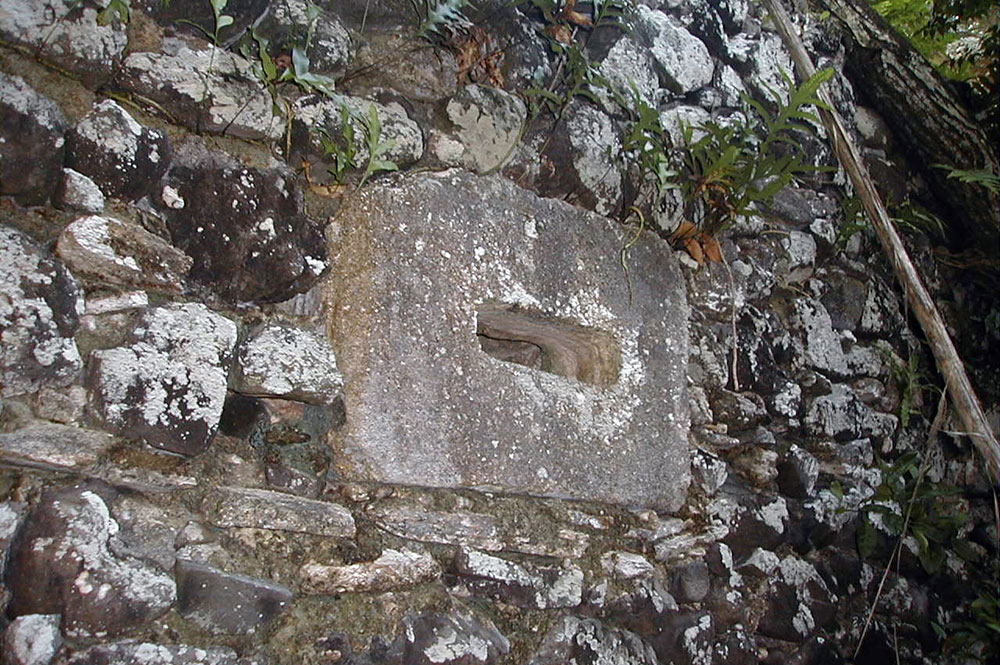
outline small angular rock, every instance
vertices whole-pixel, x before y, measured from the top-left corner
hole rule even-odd
[[[58,207],[94,214],[101,214],[105,207],[105,198],[101,190],[92,179],[72,169],[64,168],[62,180],[56,192],[55,203]]]
[[[545,637],[542,644],[529,661],[529,665],[564,665],[568,663],[614,663],[618,665],[659,665],[659,661],[652,647],[632,632],[620,629],[607,627],[597,620],[567,616],[558,621]]]
[[[258,632],[286,608],[294,596],[286,587],[267,581],[225,572],[203,564],[178,558],[175,570],[178,600],[178,612],[206,629],[234,634],[248,634]]]
[[[83,470],[93,465],[115,442],[114,437],[101,431],[53,423],[38,423],[25,428],[6,433],[0,433],[0,458],[4,463],[20,466],[67,470]]]
[[[3,633],[2,662],[6,665],[50,665],[62,645],[63,639],[60,630],[60,615],[29,614],[17,617],[9,624]]]
[[[582,601],[583,572],[574,565],[558,568],[523,565],[474,550],[461,548],[456,558],[456,571],[465,578],[466,585],[475,592],[522,607],[540,609],[577,607]]]
[[[492,516],[464,511],[442,512],[429,510],[416,506],[396,503],[379,505],[370,512],[370,516],[379,527],[397,536],[422,542],[457,545],[490,551],[497,551],[503,548],[503,544],[498,535],[498,528],[495,520]]]

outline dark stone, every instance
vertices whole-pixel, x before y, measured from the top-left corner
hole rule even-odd
[[[797,499],[808,499],[812,493],[818,476],[819,464],[815,458],[804,450],[793,445],[777,465],[778,474],[777,481],[780,492],[789,497]]]
[[[641,579],[634,589],[608,602],[599,614],[602,619],[607,619],[617,625],[642,637],[647,637],[659,634],[664,615],[676,611],[678,607],[676,601],[663,587],[659,579]]]
[[[266,168],[246,167],[227,154],[207,150],[201,142],[192,139],[176,147],[173,166],[164,180],[164,194],[155,201],[165,216],[174,244],[194,259],[190,279],[227,303],[281,301],[307,290],[325,269],[326,246],[321,227],[303,214],[302,197],[293,172],[277,163]]]
[[[798,650],[789,656],[784,662],[788,665],[841,665],[844,661],[833,642],[821,636],[814,636],[799,646]],[[890,662],[896,662],[899,654],[895,651],[889,659],[880,661],[881,665]],[[855,663],[861,665],[862,661],[858,659]]]
[[[12,195],[23,205],[45,204],[59,185],[64,153],[64,135],[66,122],[60,109],[55,103],[38,93],[19,77],[0,72],[0,195]]]
[[[0,346],[0,398],[39,391],[42,387],[58,388],[73,382],[78,376],[83,364],[74,338],[83,309],[83,296],[77,283],[64,266],[25,233],[0,225],[0,291],[3,295],[4,312],[0,321],[0,332],[3,342]]]
[[[726,631],[716,630],[719,634],[713,648],[713,665],[759,665],[759,656],[756,641],[752,635],[748,634],[740,623]]]
[[[767,412],[763,400],[759,395],[749,392],[736,393],[728,390],[720,390],[710,393],[709,398],[716,422],[727,424],[730,432],[744,431],[761,424],[767,419]]]
[[[224,572],[213,567],[178,558],[175,569],[177,585],[178,611],[202,627],[210,630],[236,634],[247,634],[257,632],[284,610],[293,597],[293,593],[286,587],[267,581]]]
[[[489,620],[482,621],[471,614],[456,611],[449,614],[428,613],[406,618],[402,665],[488,665],[509,652],[510,646],[508,641]]]
[[[468,588],[475,593],[524,608],[543,609],[578,606],[582,599],[583,572],[577,567],[572,565],[559,568],[518,563],[471,549],[461,548],[456,557],[455,567]]]
[[[758,630],[761,635],[792,642],[801,642],[830,624],[836,617],[829,590],[813,566],[804,560],[790,555],[781,561],[769,586],[767,601],[767,609],[758,626]]]
[[[694,665],[705,661],[706,656],[711,654],[715,637],[715,624],[712,614],[700,610],[700,612],[676,612],[665,616],[659,635],[650,641],[660,662],[678,665]]]
[[[266,423],[267,412],[262,401],[257,398],[245,396],[237,393],[232,393],[226,398],[220,418],[219,431],[229,436],[246,439]]]
[[[833,328],[839,330],[857,330],[860,326],[861,318],[864,312],[867,296],[867,285],[862,281],[850,276],[839,273],[831,273],[824,279],[830,289],[822,296],[821,301],[829,314]]]
[[[204,451],[216,433],[226,394],[226,378],[237,336],[236,325],[228,319],[212,312],[202,304],[174,304],[161,307],[150,307],[140,313],[125,345],[93,352],[89,378],[95,411],[110,430],[129,438],[143,440],[158,448],[185,455],[194,455]]]
[[[768,216],[776,219],[793,228],[802,229],[809,226],[818,218],[826,218],[834,216],[838,213],[838,203],[822,196],[811,190],[789,186],[779,191],[772,200],[766,210]]]
[[[158,0],[138,0],[137,5],[148,15],[164,26],[205,40],[207,34],[215,34],[215,20],[211,5],[203,0],[172,0],[165,2]],[[228,0],[223,13],[233,18],[233,22],[218,32],[218,42],[220,46],[226,47],[237,40],[263,17],[269,6],[268,0]]]
[[[119,523],[112,517],[103,495],[114,494],[105,486],[91,485],[51,491],[44,494],[27,519],[12,549],[7,574],[7,582],[12,594],[9,610],[12,616],[28,614],[61,614],[63,631],[72,637],[101,634],[117,635],[142,625],[167,611],[174,601],[175,589],[171,576],[148,562],[120,552],[124,544],[119,537]]]
[[[616,628],[606,627],[596,619],[583,619],[567,615],[556,623],[544,638],[541,645],[529,661],[527,665],[564,665],[568,663],[615,663],[619,665],[658,665],[656,654],[651,646],[632,632]]]
[[[89,177],[98,185],[105,196],[134,201],[152,192],[169,167],[171,156],[170,142],[165,132],[142,126],[124,109],[111,99],[99,102],[67,135],[66,166]]]
[[[699,602],[707,596],[711,586],[711,580],[708,565],[702,561],[698,561],[676,567],[671,572],[671,593],[679,603],[692,603]]]
[[[735,558],[740,559],[758,548],[773,550],[784,541],[788,519],[787,510],[784,500],[780,497],[751,494],[745,494],[734,497],[739,506],[731,524],[729,532],[722,541],[730,547]]]

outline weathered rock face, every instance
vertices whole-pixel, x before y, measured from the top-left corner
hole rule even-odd
[[[57,243],[56,252],[76,275],[90,277],[116,286],[146,288],[176,293],[182,292],[184,278],[192,263],[191,258],[137,224],[110,217],[92,215],[77,219],[64,229]]]
[[[245,167],[227,154],[208,150],[201,141],[191,140],[176,147],[173,164],[154,203],[165,216],[174,244],[195,260],[189,278],[228,303],[259,301],[270,302],[283,300],[307,289],[325,269],[325,249],[321,231],[315,223],[303,214],[301,192],[290,170],[277,164],[264,168]]]
[[[35,391],[44,386],[59,387],[72,382],[80,372],[82,363],[74,337],[83,309],[83,297],[76,281],[63,266],[28,236],[11,228],[0,226],[0,291],[5,295],[0,302],[0,396],[6,397]]]
[[[624,236],[605,220],[535,197],[498,178],[475,178],[448,171],[374,189],[358,197],[345,214],[352,223],[334,231],[330,242],[337,279],[330,283],[332,341],[345,382],[346,425],[333,436],[341,468],[355,478],[439,486],[473,486],[675,508],[682,503],[689,476],[686,442],[688,411],[684,370],[686,359],[686,305],[675,262],[666,247],[648,235],[629,250],[630,277],[623,272],[615,251]],[[536,348],[534,361],[523,355]],[[654,301],[652,292],[668,295]]]
[[[276,396],[319,404],[329,404],[339,397],[344,382],[337,368],[334,353],[325,340],[317,336],[289,326],[269,325],[254,332],[238,349],[234,389],[243,394],[263,396]]]
[[[10,612],[15,616],[34,614],[60,614],[64,632],[75,636],[120,634],[162,614],[173,604],[175,597],[174,581],[169,574],[142,560],[118,554],[119,523],[111,516],[106,501],[93,489],[73,488],[48,493],[30,514],[12,550],[6,581],[12,593]]]
[[[13,195],[24,204],[43,204],[52,194],[57,184],[65,150],[65,120],[58,106],[26,84],[22,78],[0,72],[0,160],[0,194]]]
[[[5,42],[22,46],[37,52],[42,59],[76,75],[95,86],[109,79],[127,43],[126,25],[114,20],[103,25],[98,23],[98,10],[92,7],[75,8],[58,0],[24,0],[23,2],[11,3],[0,16],[0,36]]]
[[[265,580],[253,579],[243,575],[226,573],[210,566],[191,561],[178,559],[175,576],[177,584],[178,612],[207,629],[230,633],[251,633],[261,629],[287,606],[293,595],[289,589]]]
[[[95,411],[108,428],[124,436],[145,441],[158,448],[186,455],[198,454],[206,448],[217,430],[226,394],[228,368],[236,341],[236,326],[229,319],[213,313],[201,305],[173,305],[146,309],[141,313],[126,345],[93,353],[90,370],[91,392]]]
[[[105,100],[98,103],[92,111],[78,123],[68,135],[66,166],[86,175],[99,185],[104,195],[129,200],[136,200],[152,191],[169,166],[171,153],[169,141],[164,132],[143,127],[131,117],[126,110],[112,100]]]

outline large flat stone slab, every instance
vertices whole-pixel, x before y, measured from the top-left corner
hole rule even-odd
[[[330,435],[340,473],[350,479],[441,487],[476,487],[518,493],[596,500],[674,510],[683,504],[689,482],[687,364],[688,314],[684,282],[669,246],[651,234],[643,234],[627,252],[632,296],[619,254],[629,235],[617,223],[555,200],[542,199],[504,179],[451,171],[390,179],[354,197],[329,230],[332,269],[326,286],[331,339],[345,382],[346,425]]]

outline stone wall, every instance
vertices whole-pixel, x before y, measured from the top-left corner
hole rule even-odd
[[[964,618],[975,592],[961,582],[997,556],[987,483],[961,437],[928,437],[936,400],[905,367],[930,366],[873,237],[849,228],[838,174],[795,184],[719,236],[726,263],[699,263],[664,240],[680,220],[676,206],[650,207],[622,144],[627,122],[608,90],[639,96],[658,111],[667,130],[738,112],[741,93],[764,99],[792,64],[759,7],[743,0],[637,1],[629,26],[577,29],[609,87],[573,98],[557,121],[543,114],[530,123],[524,90],[548,83],[561,65],[542,31],[552,23],[530,3],[479,2],[465,20],[418,37],[421,16],[406,0],[229,0],[230,25],[218,32],[208,0],[133,0],[128,22],[100,13],[105,3],[17,0],[0,9],[0,337],[0,593],[4,664],[595,663],[700,665],[943,662],[934,626]],[[888,473],[876,463],[913,452],[929,461],[928,478],[964,489],[938,508],[969,515],[959,534],[976,565],[949,552],[940,573],[930,575],[918,540],[906,539],[899,564],[882,579],[901,505],[887,501],[866,558],[858,552],[859,513]],[[908,239],[969,358],[990,357],[989,294],[934,262],[926,235]],[[921,195],[890,132],[839,73],[833,82],[837,103],[890,198]],[[373,113],[381,124],[379,158],[393,162],[398,174],[348,172],[346,187],[328,177],[338,162],[322,142],[370,132]],[[832,22],[808,14],[800,25],[819,64],[839,69],[845,49]],[[268,81],[247,31],[270,43],[274,62],[299,81]],[[989,405],[996,366],[972,363]],[[882,595],[858,659],[852,655],[879,587]],[[621,224],[633,204],[646,212],[652,230]],[[817,140],[808,148],[815,163],[833,163],[829,148]],[[307,69],[290,57],[308,34]],[[357,163],[363,170],[373,146],[361,143]]]

